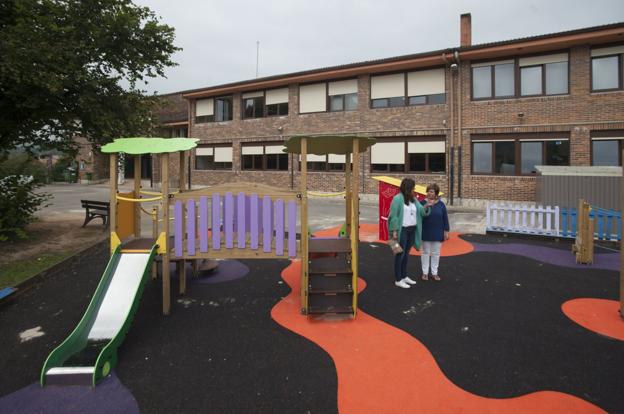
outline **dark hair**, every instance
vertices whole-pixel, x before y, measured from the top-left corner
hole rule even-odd
[[[437,197],[439,194],[440,190],[439,186],[435,183],[431,183],[433,184],[429,184],[426,189],[427,193],[430,190],[434,190]]]
[[[414,202],[414,192],[415,182],[413,179],[409,178],[404,178],[406,179],[403,179],[400,185],[400,190],[403,195],[405,204],[409,205],[410,202]]]

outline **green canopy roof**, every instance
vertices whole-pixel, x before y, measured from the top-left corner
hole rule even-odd
[[[376,143],[375,138],[363,136],[347,135],[339,135],[325,136],[295,136],[288,139],[284,144],[286,148],[283,152],[301,154],[301,139],[306,138],[307,154],[323,155],[330,154],[344,154],[353,152],[353,139],[359,139],[359,152],[365,152],[368,148]]]
[[[117,138],[111,143],[105,145],[100,149],[104,153],[117,153],[121,152],[134,155],[145,154],[171,153],[189,150],[196,147],[199,139],[193,138],[167,138],[145,137],[138,137],[136,138]]]

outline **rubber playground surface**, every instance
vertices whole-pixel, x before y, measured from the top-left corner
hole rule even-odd
[[[394,287],[390,248],[376,241],[375,225],[361,225],[359,307],[355,320],[332,318],[311,319],[299,314],[299,262],[286,260],[223,260],[215,272],[188,280],[187,295],[178,296],[174,277],[171,316],[161,316],[161,280],[148,282],[131,329],[119,350],[117,368],[94,389],[80,386],[38,386],[40,370],[48,354],[73,330],[86,308],[108,261],[108,245],[102,244],[73,259],[0,308],[0,413],[204,413],[337,413],[495,413],[522,412],[565,413],[624,412],[624,321],[618,316],[619,252],[597,248],[594,266],[576,266],[569,244],[551,241],[455,234],[443,246],[440,268],[441,282],[420,280],[420,260],[415,253],[407,265],[418,284],[409,290]]]

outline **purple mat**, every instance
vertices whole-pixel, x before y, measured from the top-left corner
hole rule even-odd
[[[138,403],[130,392],[119,380],[113,372],[110,376],[101,381],[95,389],[88,386],[52,386],[42,388],[38,383],[32,384],[13,393],[0,398],[0,413],[17,413],[24,414],[35,413],[58,414],[75,413],[103,414],[116,413],[126,413],[130,414],[139,413]]]
[[[594,263],[591,265],[576,264],[575,260],[575,256],[571,251],[534,245],[518,244],[513,243],[495,244],[471,242],[475,248],[475,251],[484,252],[490,252],[511,254],[524,256],[539,261],[559,266],[575,268],[594,269],[602,269],[620,271],[620,253],[602,253],[594,254]]]
[[[212,284],[236,280],[245,277],[249,272],[249,268],[237,260],[219,260],[217,268],[211,271],[200,271],[197,278],[192,278],[192,268],[191,264],[187,264],[187,283],[203,283]],[[177,274],[175,270],[175,264],[172,264],[171,269],[171,275],[177,277]]]

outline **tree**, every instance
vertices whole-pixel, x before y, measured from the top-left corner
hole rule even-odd
[[[131,136],[148,132],[153,126],[151,109],[158,99],[154,96],[149,96],[138,87],[155,76],[164,76],[164,68],[174,65],[170,56],[179,49],[173,45],[174,29],[161,23],[149,8],[135,5],[129,0],[1,0],[0,6],[0,153],[17,147],[68,150],[74,149],[74,137],[78,135],[87,137],[94,143],[105,143],[118,136]]]

